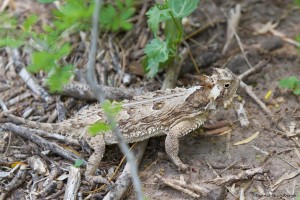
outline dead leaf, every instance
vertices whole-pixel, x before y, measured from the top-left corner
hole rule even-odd
[[[249,137],[244,140],[238,142],[233,145],[240,145],[245,144],[250,142],[258,136],[260,132],[258,130],[256,133]]]
[[[18,165],[28,165],[26,163],[19,161],[17,161],[11,164],[12,169],[13,168],[17,166]]]
[[[61,181],[66,180],[67,179],[69,175],[66,173],[63,174],[56,178],[56,180]]]
[[[272,93],[272,90],[269,90],[264,97],[265,100],[267,100],[271,97]]]

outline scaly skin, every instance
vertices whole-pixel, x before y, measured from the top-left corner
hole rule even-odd
[[[116,122],[127,143],[131,143],[141,141],[156,136],[167,135],[165,142],[165,146],[166,152],[177,167],[182,170],[186,170],[188,166],[182,162],[178,156],[179,148],[179,138],[186,135],[199,127],[205,122],[209,115],[214,114],[219,106],[223,105],[226,107],[231,101],[239,85],[239,79],[227,69],[214,69],[212,76],[204,76],[204,84],[201,86],[195,86],[188,88],[179,88],[163,91],[157,91],[134,97],[133,100],[122,102],[122,110],[116,115]],[[52,124],[48,123],[39,123],[12,116],[9,117],[22,124],[29,127],[46,131],[53,132],[77,138],[83,137],[95,151],[89,159],[87,169],[85,173],[87,180],[95,182],[107,182],[102,176],[94,176],[96,170],[105,152],[105,145],[116,144],[117,142],[116,136],[112,132],[108,132],[92,137],[87,131],[89,126],[99,121],[105,122],[106,118],[98,103],[82,111],[72,118],[59,123]]]

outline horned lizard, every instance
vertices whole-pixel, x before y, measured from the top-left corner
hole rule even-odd
[[[117,114],[116,119],[117,124],[127,143],[131,143],[140,141],[157,136],[166,135],[165,144],[165,150],[175,165],[180,169],[185,170],[189,166],[182,162],[178,156],[179,148],[179,138],[186,135],[199,127],[205,122],[209,115],[214,114],[219,106],[223,105],[226,107],[232,100],[240,82],[237,76],[228,70],[224,69],[214,68],[211,76],[203,76],[204,85],[187,88],[181,88],[169,89],[165,91],[157,91],[134,97],[132,100],[127,100],[122,103],[122,110]],[[103,134],[99,134],[93,137],[88,133],[88,127],[98,121],[107,121],[98,103],[80,112],[72,118],[59,123],[49,124],[51,123],[41,123],[25,120],[23,118],[13,117],[21,123],[29,127],[46,131],[58,133],[76,138],[83,137],[94,150],[94,152],[89,159],[87,169],[85,173],[87,180],[95,182],[106,182],[106,180],[100,176],[94,176],[95,172],[105,152],[105,145],[116,144],[117,140],[116,136],[111,132],[107,132]]]

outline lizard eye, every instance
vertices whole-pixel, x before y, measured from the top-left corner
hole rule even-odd
[[[230,86],[230,84],[228,83],[224,85],[225,88],[229,88]]]

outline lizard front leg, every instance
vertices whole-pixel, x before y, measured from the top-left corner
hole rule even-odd
[[[95,176],[95,173],[102,159],[105,152],[105,143],[104,139],[103,134],[99,134],[94,137],[88,142],[90,146],[94,149],[94,153],[92,154],[88,160],[88,164],[86,168],[85,176],[87,180],[87,181],[97,183],[108,183],[107,179],[106,179],[99,175],[100,176]]]
[[[185,171],[188,169],[188,165],[184,164],[180,159],[178,156],[179,150],[179,138],[184,136],[186,135],[200,126],[203,122],[201,121],[197,122],[199,123],[192,121],[183,121],[172,127],[167,136],[165,140],[165,148],[166,152],[171,159],[174,164],[181,170]]]

